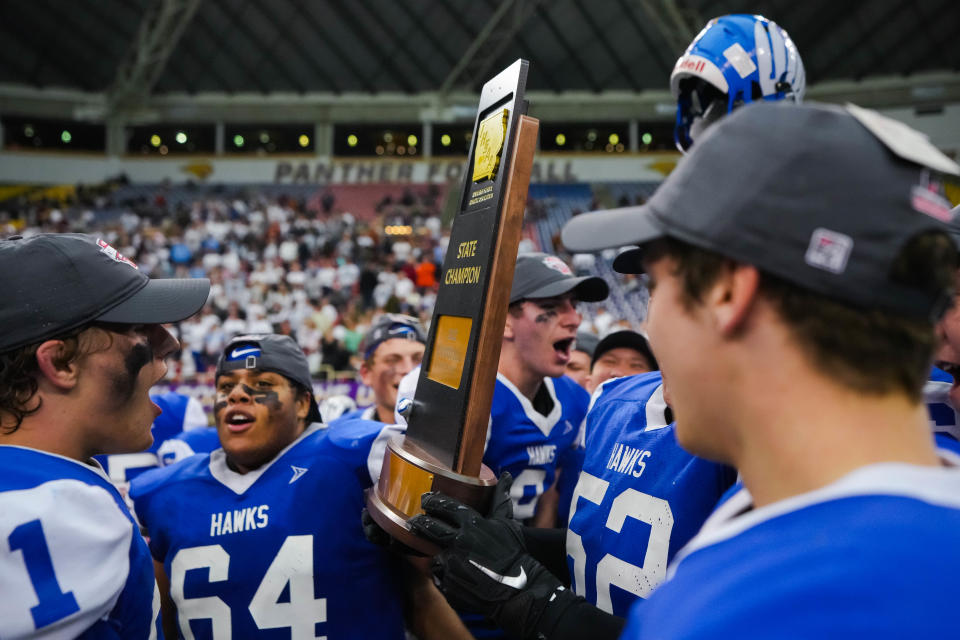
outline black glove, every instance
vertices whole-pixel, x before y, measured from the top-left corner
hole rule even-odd
[[[417,515],[409,521],[412,531],[443,548],[430,565],[435,582],[453,606],[485,615],[496,623],[513,638],[541,638],[544,631],[549,631],[566,608],[578,600],[557,578],[526,553],[520,524],[513,520],[509,491],[513,479],[506,473],[500,480],[487,518],[453,498],[437,493],[425,494],[421,502],[426,515]]]
[[[375,521],[366,508],[363,508],[361,518],[363,531],[366,538],[369,542],[395,553],[412,556],[423,557],[426,555],[397,540],[391,536]]]

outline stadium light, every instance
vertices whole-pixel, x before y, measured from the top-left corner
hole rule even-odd
[[[180,144],[184,144],[186,143],[188,139],[187,135],[183,132],[181,131],[182,132],[177,132],[176,137],[175,135],[176,142]]]
[[[443,134],[440,139],[442,146],[446,147],[451,145],[451,141],[452,143],[451,137],[449,134]]]
[[[304,147],[304,148],[308,146],[310,142],[310,137],[305,134],[301,134],[298,139],[299,146]]]
[[[236,147],[243,147],[245,142],[244,137],[238,134],[233,137],[233,142]]]
[[[350,134],[347,138],[347,142],[350,147],[355,147],[358,143],[358,137],[354,134]]]
[[[63,130],[61,134],[61,139],[63,143],[70,143],[72,139],[72,137],[71,133],[67,130]]]
[[[153,134],[150,139],[150,142],[153,147],[158,147],[161,145],[162,141],[160,136],[156,134]]]

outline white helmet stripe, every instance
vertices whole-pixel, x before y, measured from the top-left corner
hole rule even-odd
[[[785,80],[794,88],[798,69],[798,57],[796,49],[792,42],[789,38],[785,38],[785,45],[787,56],[787,74]]]
[[[775,92],[775,82],[772,78],[772,74],[773,70],[772,66],[773,62],[771,52],[771,43],[764,25],[761,21],[757,20],[754,24],[754,30],[755,52],[757,60],[759,82],[761,91],[764,96],[769,95]]]
[[[775,24],[771,22],[769,26],[768,31],[771,41],[771,46],[774,58],[773,72],[774,88],[774,93],[776,90],[776,83],[784,75],[787,70],[787,60],[785,42],[781,29]]]
[[[793,49],[795,57],[795,78],[791,83],[793,91],[794,100],[800,102],[802,99],[805,92],[805,69],[800,56],[799,52],[794,45]]]

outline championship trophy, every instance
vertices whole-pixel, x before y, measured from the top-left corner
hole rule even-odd
[[[406,520],[421,512],[421,496],[428,491],[441,491],[485,513],[497,479],[482,460],[503,334],[539,126],[538,120],[525,115],[528,106],[524,96],[529,62],[519,60],[483,85],[460,200],[442,270],[441,281],[415,396],[407,415],[408,427],[405,436],[397,436],[388,444],[378,484],[367,492],[367,507],[375,522],[397,540],[428,555],[438,551],[432,544],[411,533]]]

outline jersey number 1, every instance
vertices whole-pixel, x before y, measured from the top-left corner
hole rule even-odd
[[[37,596],[38,604],[30,609],[36,629],[40,629],[81,610],[72,591],[63,592],[54,571],[51,555],[43,531],[40,520],[36,519],[20,525],[13,530],[7,538],[11,551],[21,550],[29,577]]]

